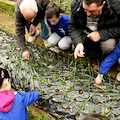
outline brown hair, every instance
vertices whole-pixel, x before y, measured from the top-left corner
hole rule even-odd
[[[0,68],[0,89],[4,80],[4,78],[10,78],[10,76],[7,70],[6,69]]]
[[[99,6],[101,6],[105,0],[83,0],[85,4],[90,5],[90,4],[95,3]]]
[[[91,114],[89,115],[82,120],[110,120],[110,119],[99,114]]]
[[[58,19],[60,14],[60,10],[59,6],[57,6],[54,2],[53,4],[52,2],[48,4],[46,8],[45,15],[47,19],[49,19],[53,17],[55,14]]]

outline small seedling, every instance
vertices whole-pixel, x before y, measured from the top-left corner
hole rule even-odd
[[[70,85],[70,90],[73,91],[75,90],[74,85]]]
[[[80,117],[80,113],[78,112],[76,112],[75,115],[76,118]]]
[[[70,107],[68,105],[65,109],[66,111],[70,111]]]
[[[96,113],[95,109],[92,109],[91,112],[91,114],[96,114]]]
[[[53,98],[51,95],[49,99],[50,100],[51,100],[52,102]]]
[[[103,102],[101,101],[100,100],[97,104],[100,106],[102,106]]]
[[[55,90],[56,93],[59,93],[59,89],[57,87]]]
[[[81,89],[79,92],[80,95],[84,93],[83,92]]]
[[[62,102],[60,101],[56,104],[59,106],[63,105],[62,104]]]
[[[89,82],[85,82],[84,87],[88,88],[89,87],[91,83]]]

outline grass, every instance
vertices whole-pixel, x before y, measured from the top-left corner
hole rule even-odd
[[[46,115],[43,111],[33,105],[29,106],[28,108],[29,120],[48,120],[51,119],[47,116]]]
[[[9,1],[3,2],[5,1],[0,0],[0,11],[6,13],[10,16],[14,17],[15,5],[16,4],[10,4]]]

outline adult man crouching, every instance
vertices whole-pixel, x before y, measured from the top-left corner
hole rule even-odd
[[[73,0],[71,7],[71,19],[69,22],[68,28],[69,34],[71,38],[74,42],[76,47],[74,52],[75,58],[80,57],[84,57],[84,54],[92,58],[97,58],[102,54],[109,54],[114,49],[117,42],[120,37],[120,1],[118,0]]]
[[[28,42],[33,42],[38,34],[40,33],[38,32],[40,31],[36,30],[36,26],[41,22],[41,37],[43,40],[47,40],[48,36],[49,38],[49,33],[48,29],[45,24],[44,21],[44,19],[46,7],[49,2],[49,0],[17,0],[17,2],[15,8],[15,21],[16,31],[16,35],[18,42],[18,43],[22,50],[22,55],[25,60],[29,60],[29,52],[26,45],[25,40],[25,27],[26,27],[28,32],[30,36],[29,37]]]

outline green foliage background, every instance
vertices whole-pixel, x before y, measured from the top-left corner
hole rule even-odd
[[[0,10],[1,12],[5,12],[9,14],[10,16],[14,16],[15,7],[16,6],[12,5],[2,2],[0,2]]]
[[[72,0],[50,0],[50,1],[55,3],[61,8],[63,13],[69,15],[70,15],[71,5]],[[7,8],[10,6],[7,6],[1,5],[0,8],[2,8],[2,10],[5,9],[5,11],[9,9]],[[14,10],[14,8],[10,8],[10,12],[13,12]],[[9,0],[12,1],[17,1],[15,0]],[[4,7],[4,8],[3,9],[3,7]]]
[[[55,3],[62,9],[63,13],[64,13],[68,15],[70,15],[71,6],[72,0],[52,0],[50,1]]]

